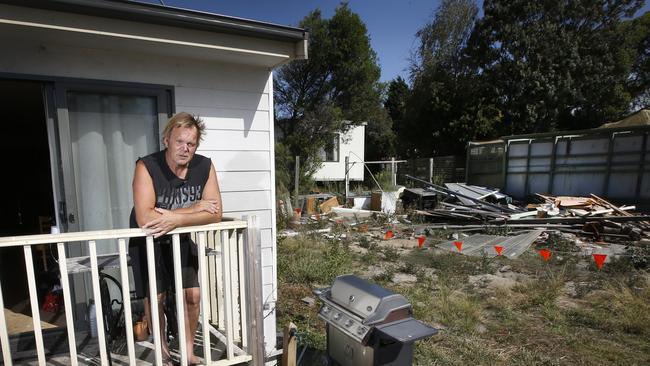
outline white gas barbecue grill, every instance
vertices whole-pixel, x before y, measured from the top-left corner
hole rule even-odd
[[[328,355],[333,364],[345,366],[411,365],[413,356],[413,342],[437,334],[437,330],[413,318],[411,305],[402,295],[394,293],[380,286],[368,282],[354,275],[338,276],[330,288],[315,292],[323,304],[318,315],[326,322]]]

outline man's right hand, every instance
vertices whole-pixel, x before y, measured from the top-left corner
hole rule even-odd
[[[216,200],[201,200],[192,205],[191,207],[194,213],[195,212],[200,212],[204,211],[210,213],[210,214],[214,214],[218,213],[219,208],[218,205],[218,201]]]

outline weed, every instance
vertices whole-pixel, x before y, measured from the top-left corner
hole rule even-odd
[[[396,268],[392,266],[386,266],[383,272],[374,276],[372,279],[377,282],[383,285],[387,284],[387,283],[391,282],[396,270]]]
[[[631,264],[637,269],[645,269],[650,267],[650,246],[645,245],[641,247],[637,246],[631,246],[627,248],[626,253],[630,258]]]
[[[484,231],[486,235],[493,235],[504,236],[508,235],[511,231],[509,226],[505,225],[501,226],[486,226]]]
[[[360,260],[363,263],[367,265],[373,265],[379,262],[380,258],[379,252],[375,250],[368,250],[367,252],[361,255]],[[375,245],[377,244],[372,244]]]
[[[359,238],[359,242],[358,245],[363,248],[368,249],[369,249],[374,246],[376,246],[376,244],[367,237],[366,236],[362,236]]]
[[[398,268],[398,272],[404,273],[407,274],[417,275],[419,272],[419,266],[413,263],[402,263]]]
[[[292,218],[292,216],[283,213],[278,208],[276,215],[276,228],[277,232],[286,229],[290,226]]]
[[[384,259],[389,262],[396,262],[400,257],[399,251],[396,248],[389,246],[382,249],[382,252],[384,256]]]
[[[377,227],[381,227],[386,225],[390,223],[391,219],[392,218],[388,215],[381,213],[374,212],[370,215],[369,220],[369,225],[372,226]]]
[[[551,233],[548,238],[546,242],[548,249],[554,252],[564,253],[579,252],[580,250],[575,244],[575,242],[559,234],[555,233]]]
[[[375,177],[376,180],[379,185],[379,188],[383,191],[394,191],[396,190],[396,186],[392,184],[392,176],[391,172],[387,170],[383,170],[376,174]]]

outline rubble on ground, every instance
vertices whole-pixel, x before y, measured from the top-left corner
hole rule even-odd
[[[549,235],[553,234],[573,244],[572,252],[580,255],[607,254],[607,261],[616,256],[625,255],[630,245],[645,246],[650,242],[650,217],[636,212],[636,207],[628,205],[620,206],[594,194],[587,197],[555,196],[537,193],[527,202],[519,202],[495,189],[470,185],[463,183],[448,183],[438,185],[410,177],[421,188],[401,188],[400,201],[392,205],[398,209],[394,212],[382,212],[377,208],[385,206],[375,202],[373,211],[357,207],[354,199],[349,199],[346,206],[336,194],[318,194],[301,196],[302,204],[293,214],[289,229],[279,232],[280,237],[295,236],[300,232],[312,235],[321,235],[332,240],[343,240],[354,245],[353,251],[367,255],[369,247],[360,243],[372,241],[381,247],[396,250],[398,255],[419,247],[451,251],[467,255],[493,257],[500,255],[509,258],[516,258],[532,246],[543,247],[549,242]]]

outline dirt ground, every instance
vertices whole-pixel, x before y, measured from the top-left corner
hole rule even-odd
[[[552,235],[536,242],[517,259],[473,257],[437,248],[438,244],[452,237],[452,232],[428,231],[423,247],[419,248],[416,236],[420,234],[413,226],[388,223],[376,223],[367,228],[354,225],[336,224],[328,234],[309,234],[313,227],[301,227],[297,236],[281,239],[278,243],[279,288],[278,325],[283,326],[291,320],[298,325],[301,348],[308,345],[310,350],[326,349],[324,324],[317,316],[319,304],[310,305],[301,299],[314,297],[312,290],[329,285],[337,274],[354,273],[404,295],[412,304],[415,317],[439,329],[439,335],[416,343],[414,365],[637,365],[650,364],[650,273],[634,259],[650,254],[649,250],[637,252],[637,257],[623,256],[608,262],[599,270],[591,257],[584,254],[568,239]],[[538,253],[539,248],[554,250],[556,254],[546,263]],[[393,238],[385,239],[388,230],[393,231]],[[318,364],[312,357],[309,364]]]

